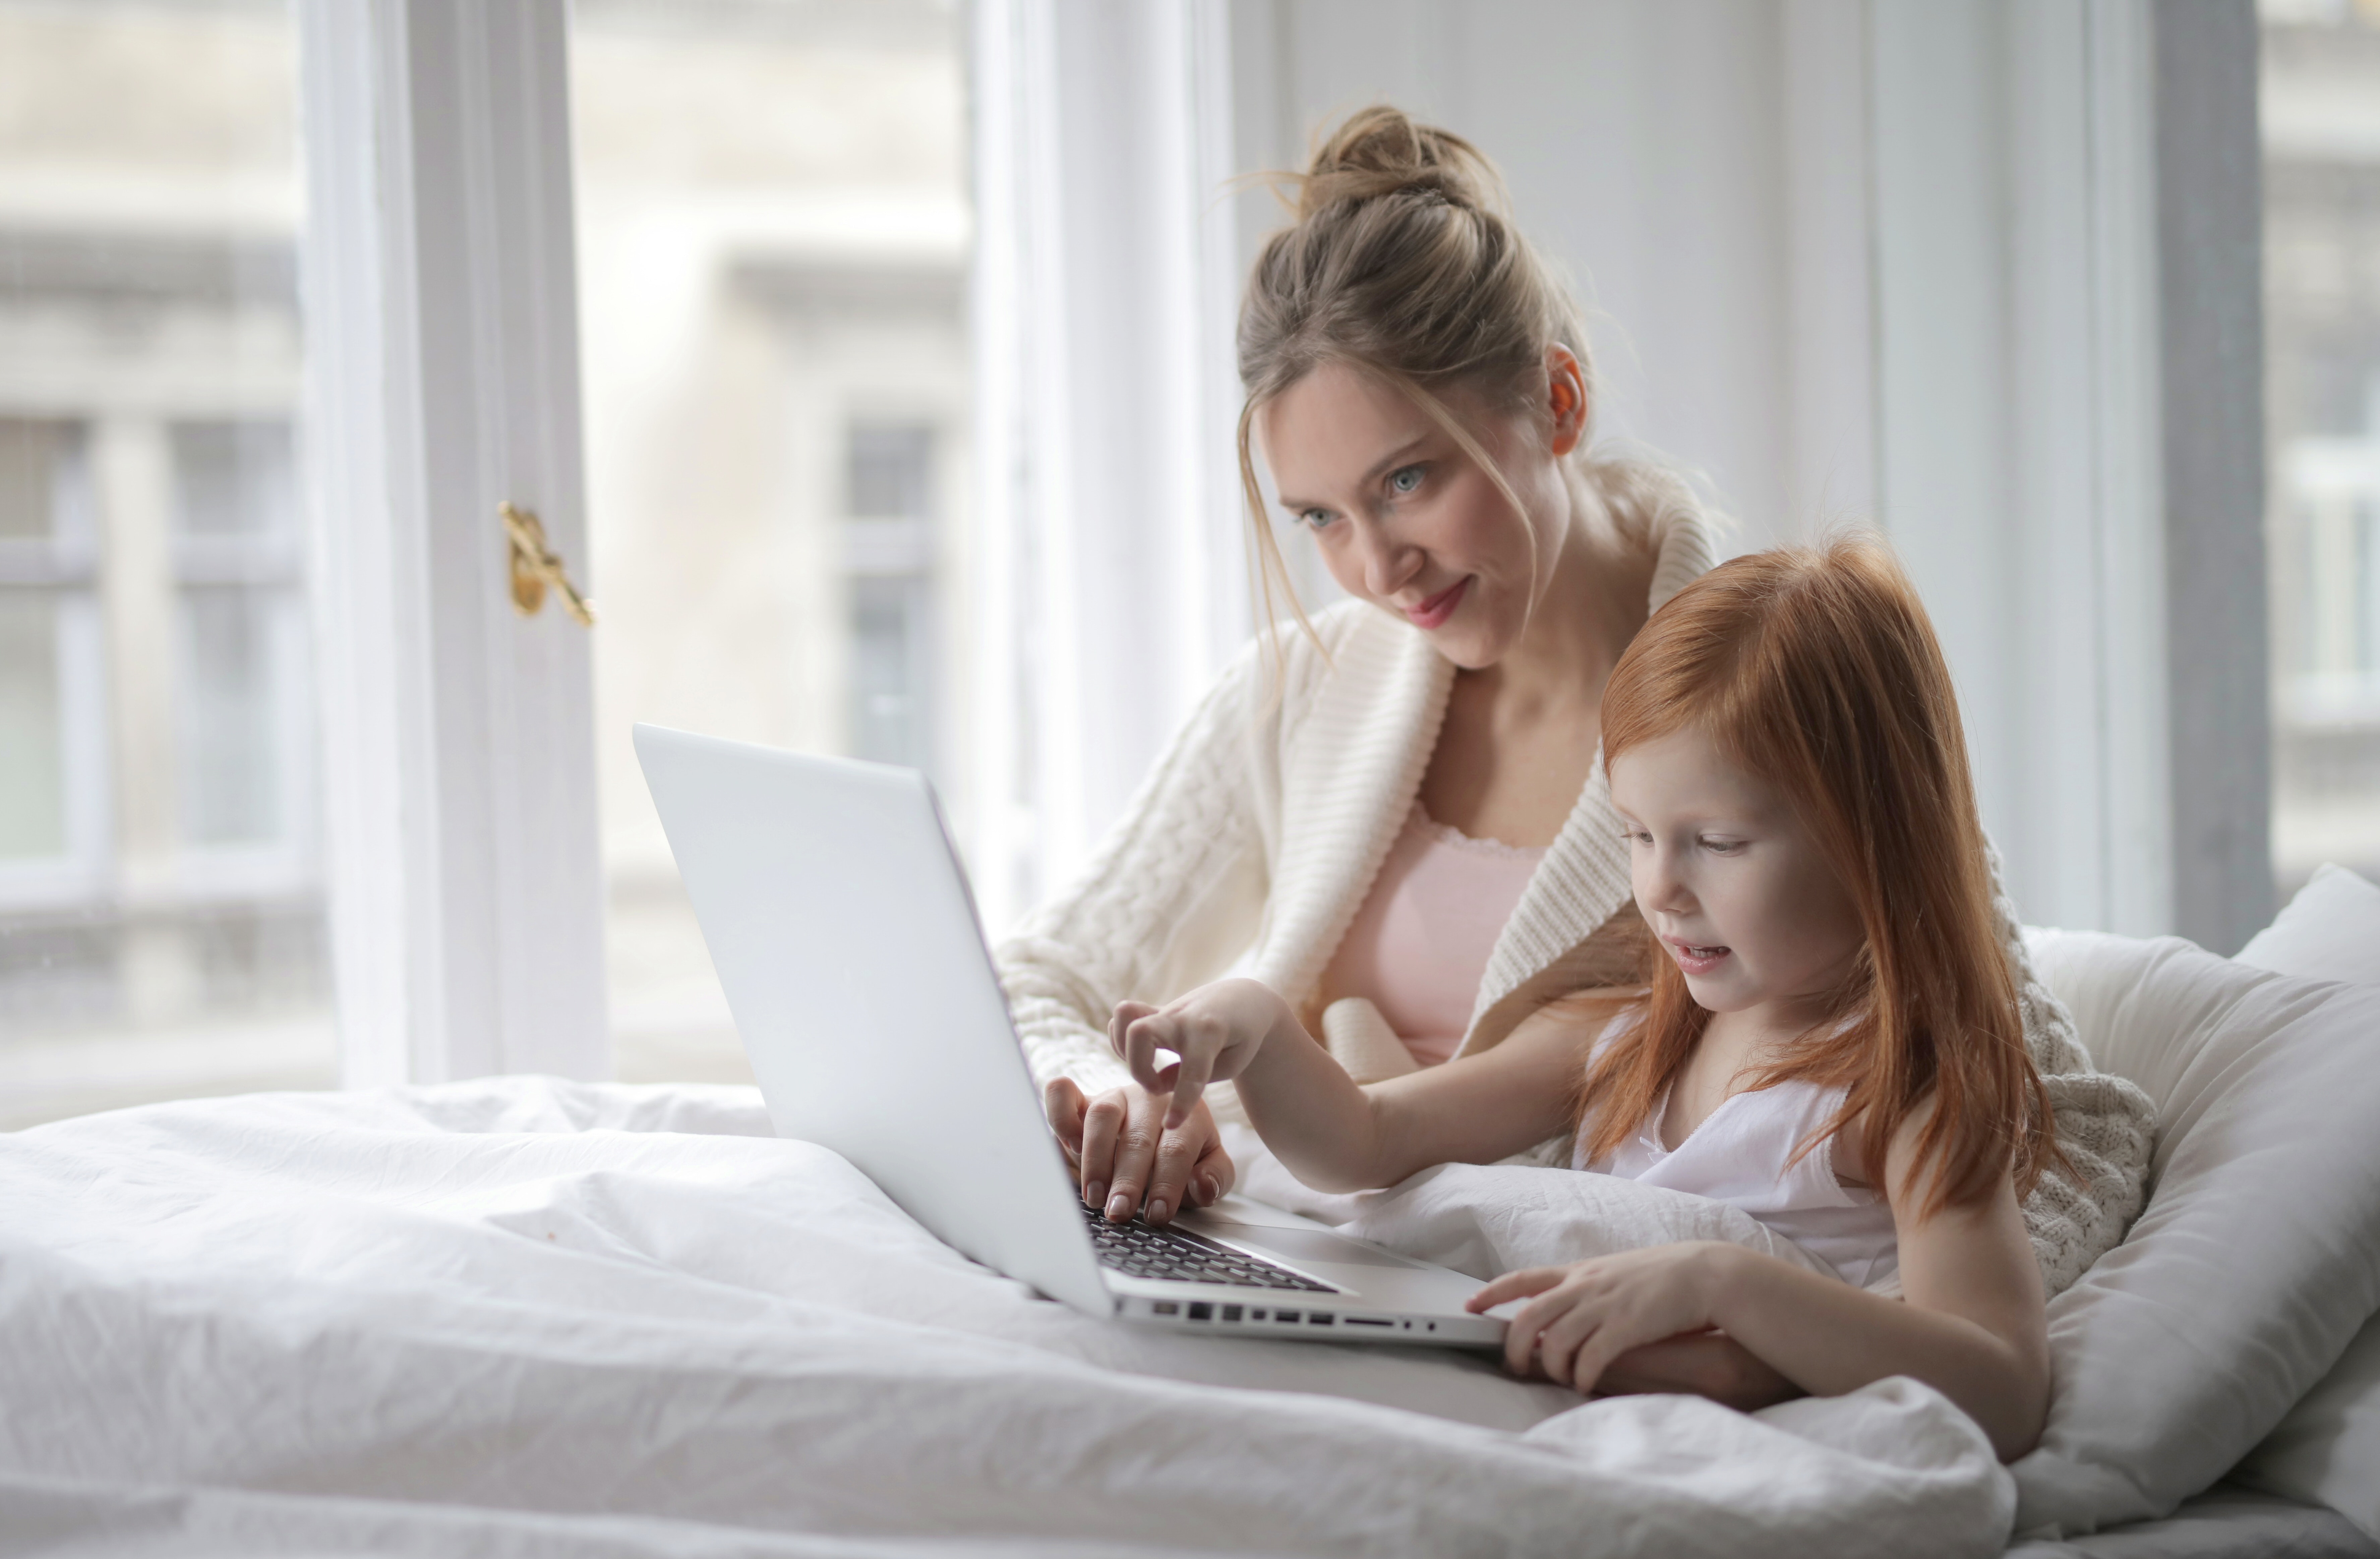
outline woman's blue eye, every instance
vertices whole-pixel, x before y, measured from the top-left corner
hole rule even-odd
[[[1330,523],[1331,517],[1329,511],[1318,508],[1310,508],[1303,511],[1297,516],[1299,522],[1314,529],[1320,529]]]
[[[1422,482],[1425,469],[1420,464],[1399,469],[1390,474],[1389,481],[1392,490],[1401,494],[1408,494],[1418,489]]]

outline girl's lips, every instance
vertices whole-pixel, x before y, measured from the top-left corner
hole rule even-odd
[[[1440,626],[1453,614],[1471,581],[1471,577],[1467,576],[1452,586],[1408,609],[1405,614],[1415,626],[1426,630]]]
[[[1670,949],[1682,972],[1690,976],[1706,976],[1717,970],[1730,955],[1731,950],[1724,944],[1693,944],[1670,937],[1662,937],[1662,941]]]

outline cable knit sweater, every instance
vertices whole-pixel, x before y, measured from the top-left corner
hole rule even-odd
[[[1363,603],[1347,602],[1315,617],[1319,645],[1284,633],[1279,684],[1256,643],[1242,652],[1190,717],[1077,883],[1031,917],[997,952],[1012,1010],[1038,1079],[1067,1075],[1092,1090],[1129,1080],[1105,1041],[1107,1016],[1122,999],[1160,1003],[1236,968],[1275,988],[1321,1032],[1316,997],[1323,971],[1363,901],[1417,794],[1443,720],[1455,670],[1415,629]],[[2074,1171],[2045,1174],[2024,1209],[2048,1291],[2058,1293],[2119,1238],[2141,1206],[2154,1114],[2147,1097],[2127,1080],[2093,1070],[2068,1014],[2033,968],[2004,892],[1995,903],[2017,980],[2030,1051],[2050,1091],[2058,1139]],[[1599,761],[1490,954],[1460,1055],[1492,1047],[1543,1002],[1569,991],[1633,980],[1624,931],[1633,913],[1627,853]],[[1708,536],[1697,522],[1676,520],[1662,532],[1649,604],[1655,609],[1712,563]],[[1227,1085],[1213,1090],[1219,1114],[1236,1110]],[[1560,1162],[1568,1143],[1554,1143],[1542,1162]]]

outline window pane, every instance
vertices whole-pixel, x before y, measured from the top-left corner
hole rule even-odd
[[[2262,103],[2265,150],[2267,382],[2271,491],[2267,515],[2275,720],[2275,867],[2281,894],[2292,893],[2319,863],[2336,861],[2380,881],[2380,15],[2372,6],[2310,0],[2265,0]]]
[[[295,23],[281,0],[115,0],[86,6],[0,0],[0,1127],[148,1099],[334,1080],[305,672],[304,583],[293,456],[301,371],[295,255],[300,212]]]
[[[634,759],[629,727],[639,719],[760,743],[919,765],[947,792],[964,772],[951,714],[958,592],[945,581],[966,425],[968,366],[962,308],[968,240],[961,18],[951,0],[884,0],[839,7],[795,0],[693,7],[661,0],[580,0],[574,11],[572,77],[594,593],[603,616],[594,639],[614,1047],[627,1078],[749,1076]]]
[[[0,858],[51,858],[67,851],[55,604],[46,592],[0,589]]]
[[[282,837],[280,777],[275,772],[278,672],[270,614],[273,602],[261,592],[230,587],[183,591],[180,703],[183,732],[181,776],[185,838],[196,844],[267,843]]]
[[[69,431],[55,422],[20,418],[0,418],[0,541],[48,541],[53,537],[59,503],[59,469],[69,438]]]
[[[283,420],[177,424],[172,431],[175,487],[174,519],[178,535],[189,538],[241,538],[288,537],[297,534],[293,464],[288,423]]]

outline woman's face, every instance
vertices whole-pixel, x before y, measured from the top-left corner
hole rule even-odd
[[[1689,727],[1627,749],[1609,764],[1611,799],[1628,829],[1633,889],[1639,912],[1681,970],[1696,1004],[1719,1013],[1763,1008],[1781,1024],[1797,1025],[1821,1014],[1865,942],[1855,902],[1785,798],[1771,785],[1735,767],[1700,727]]]
[[[1585,423],[1585,398],[1574,359],[1557,349],[1551,433],[1527,415],[1474,418],[1468,424],[1519,496],[1527,514],[1520,517],[1491,478],[1434,419],[1400,391],[1355,369],[1333,363],[1318,367],[1266,406],[1260,415],[1263,445],[1285,511],[1312,533],[1330,575],[1346,592],[1414,623],[1450,661],[1469,670],[1492,665],[1512,647],[1548,586],[1570,524],[1570,499],[1557,459],[1575,445]]]

